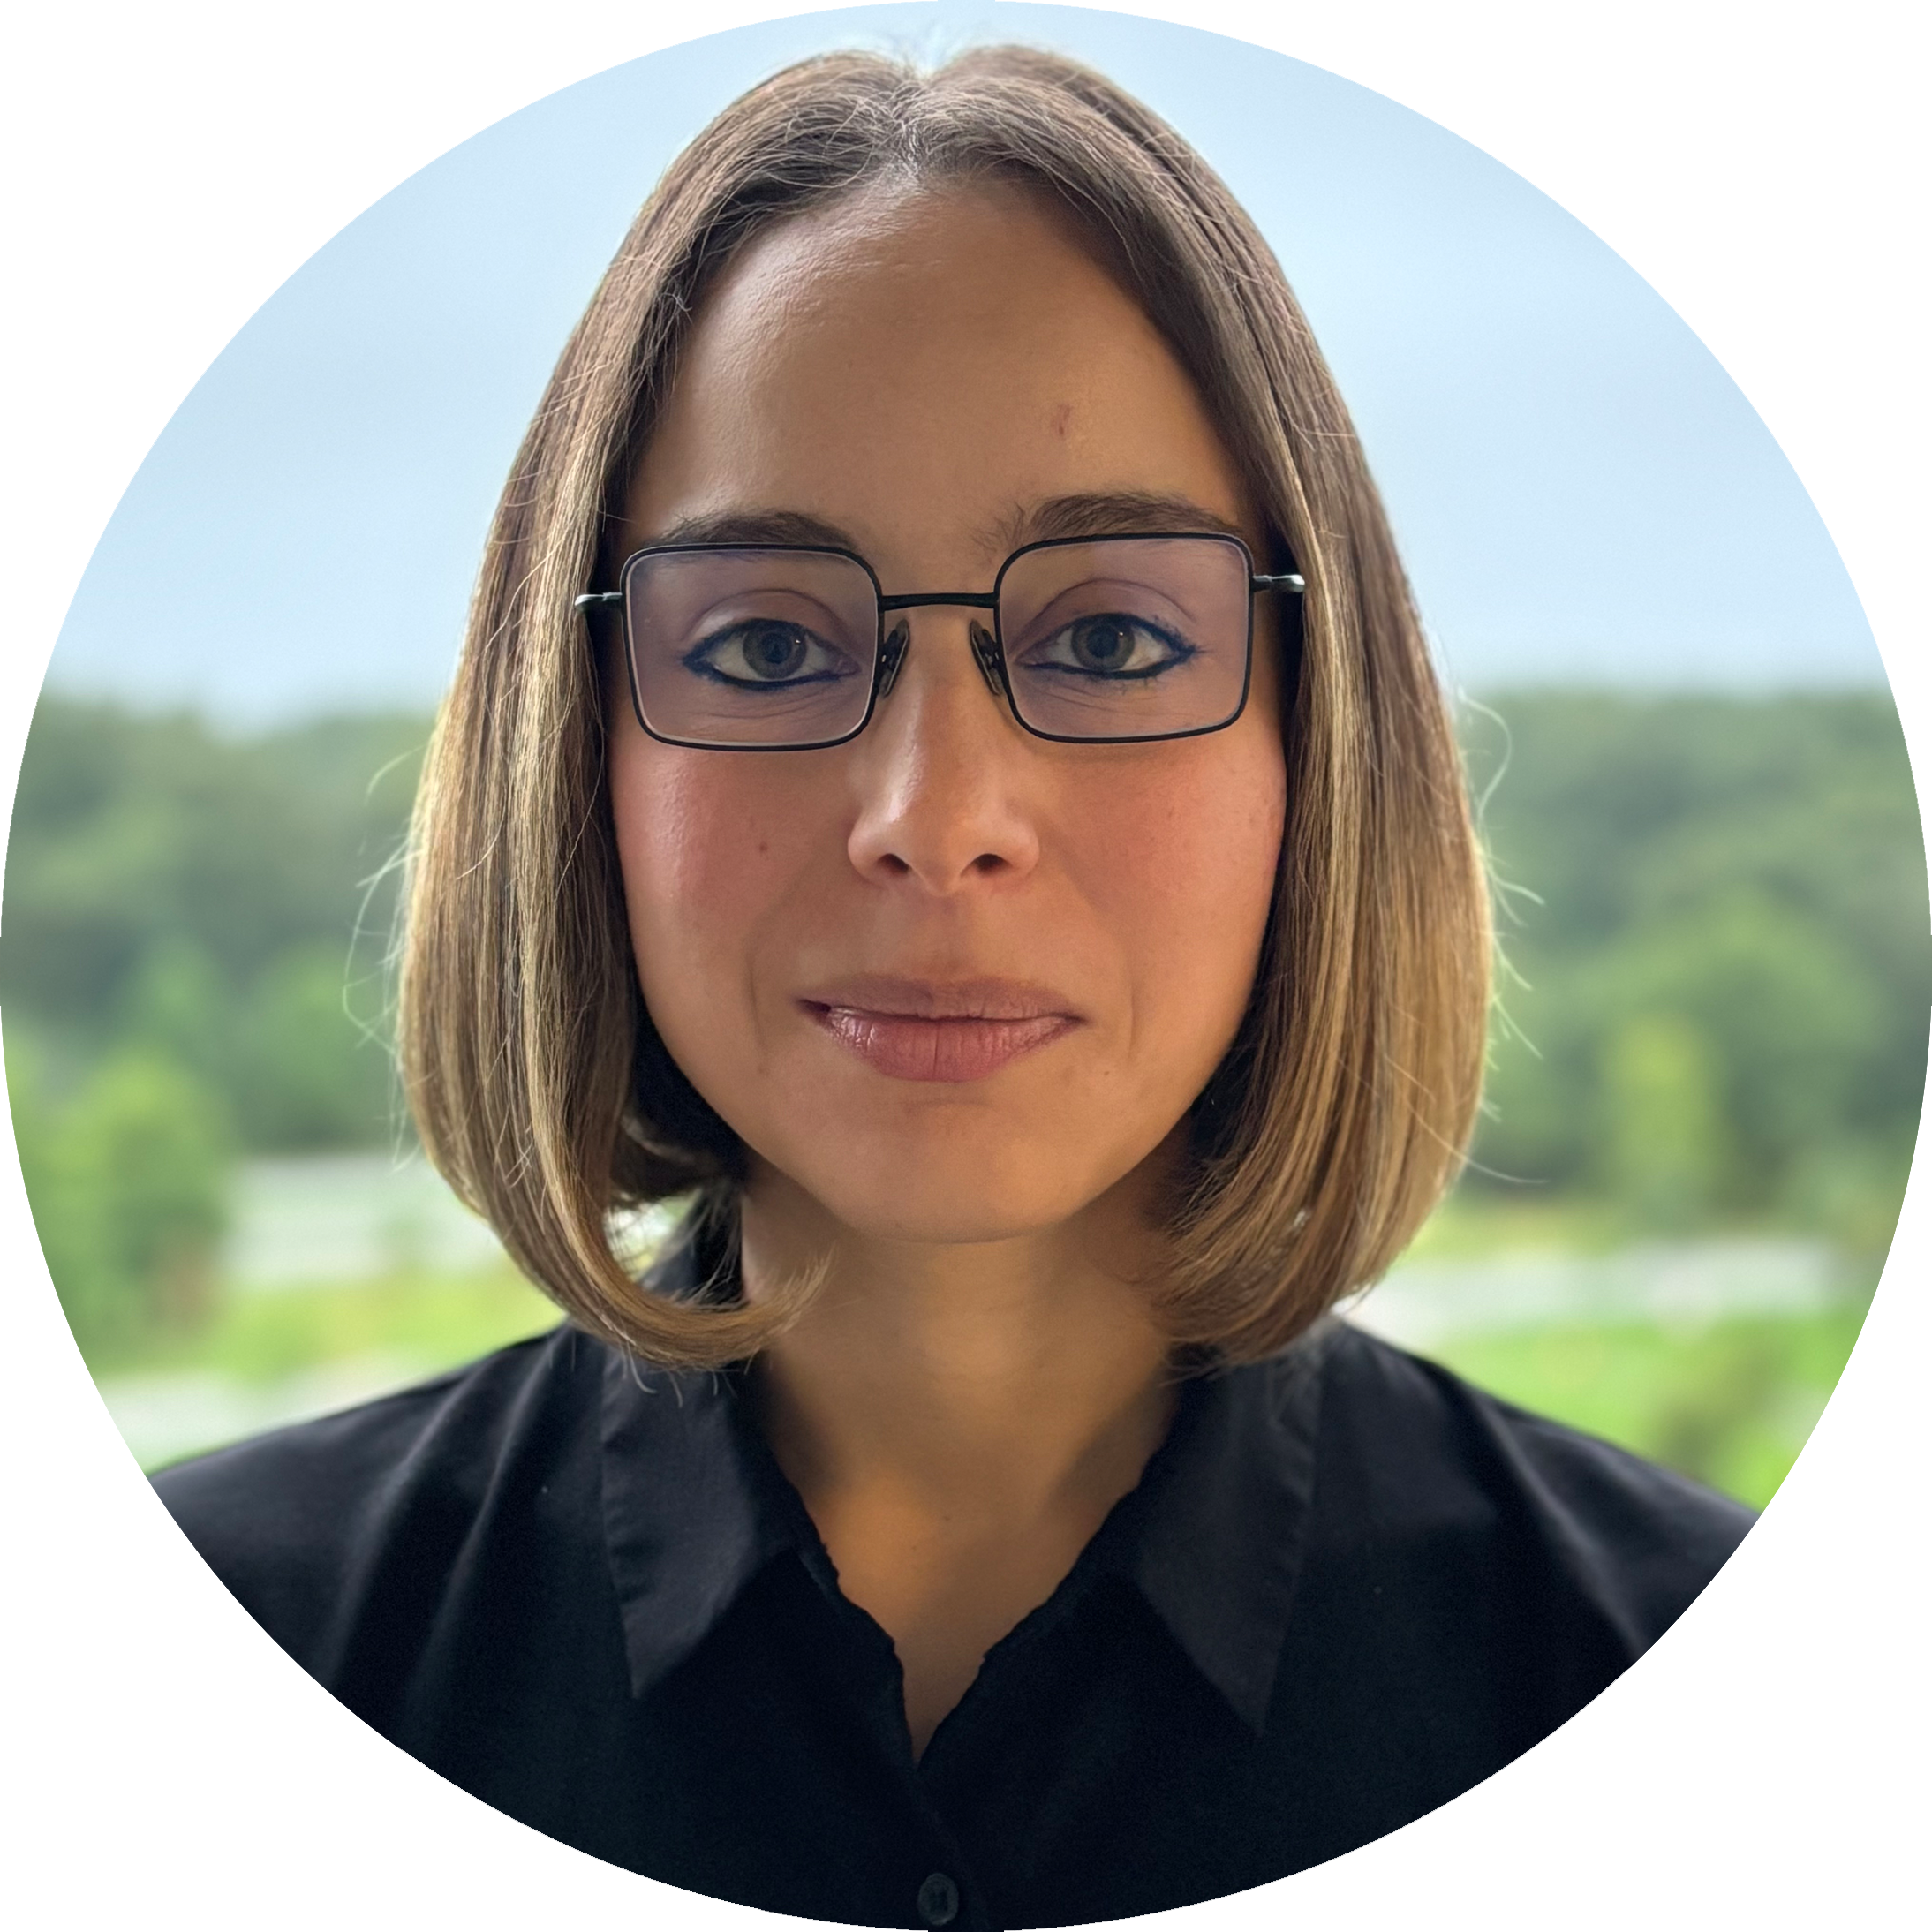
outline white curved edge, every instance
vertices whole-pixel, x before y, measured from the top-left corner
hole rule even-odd
[[[194,1551],[132,1460],[113,1422],[100,1408],[3,1408],[0,1424],[17,1445],[30,1482],[106,1558],[140,1599],[202,1659],[223,1676],[281,1671],[282,1657]]]

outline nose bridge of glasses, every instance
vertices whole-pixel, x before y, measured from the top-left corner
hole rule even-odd
[[[971,610],[997,610],[997,593],[921,593],[878,598],[882,632],[877,696],[881,700],[889,696],[905,663],[910,645],[911,625],[903,615],[887,628],[884,621],[890,615],[919,608],[941,607]],[[1011,699],[1002,653],[991,629],[970,619],[966,626],[975,663],[992,696],[1006,703]]]
[[[889,613],[925,607],[940,606],[994,609],[998,603],[998,592],[959,592],[912,593],[888,596],[881,594],[878,600],[880,611]]]

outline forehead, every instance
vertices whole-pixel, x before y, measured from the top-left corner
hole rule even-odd
[[[669,396],[627,501],[626,547],[660,539],[681,524],[759,512],[792,511],[848,532],[886,574],[973,566],[1001,555],[1034,505],[1064,498],[1147,495],[1198,504],[1207,518],[1260,538],[1235,471],[1191,379],[1155,326],[1058,215],[1017,187],[976,185],[875,189],[771,230],[750,245],[710,293],[688,340]]]

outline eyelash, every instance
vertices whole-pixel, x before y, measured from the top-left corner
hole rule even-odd
[[[686,653],[683,660],[688,669],[736,689],[784,691],[809,683],[826,683],[852,672],[834,670],[783,678],[761,678],[734,675],[720,668],[711,658],[736,641],[742,653],[746,637],[762,629],[781,629],[805,641],[808,653],[813,649],[843,660],[843,653],[800,626],[753,619],[736,624],[703,639]]]
[[[1147,681],[1165,674],[1198,654],[1195,647],[1166,628],[1127,612],[1088,613],[1059,627],[1025,656],[1014,660],[1012,668],[1113,683]],[[749,639],[763,630],[778,630],[802,642],[808,658],[812,651],[843,660],[844,653],[800,625],[755,618],[728,627],[701,640],[683,655],[685,668],[695,674],[738,690],[785,691],[812,683],[828,683],[856,673],[856,666],[774,678],[737,675],[721,668],[714,658],[736,644],[743,654]],[[1070,638],[1083,626],[1110,626],[1154,641],[1166,654],[1157,662],[1136,669],[1108,670],[1053,660],[1041,654],[1062,640]]]
[[[1140,681],[1155,677],[1198,654],[1196,648],[1171,631],[1146,619],[1122,613],[1102,612],[1083,616],[1060,627],[1036,649],[1043,650],[1086,624],[1110,623],[1155,639],[1169,654],[1159,662],[1138,670],[1107,672],[1039,660],[1031,653],[1014,664],[1015,670],[1039,670],[1113,682]]]

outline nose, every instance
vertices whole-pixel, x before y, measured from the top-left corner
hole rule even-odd
[[[1002,701],[991,696],[964,611],[940,608],[910,615],[912,631],[897,675],[867,728],[851,746],[857,809],[847,844],[850,861],[863,877],[942,897],[1015,880],[1033,871],[1040,853],[1033,794],[1041,776],[1033,747]]]

